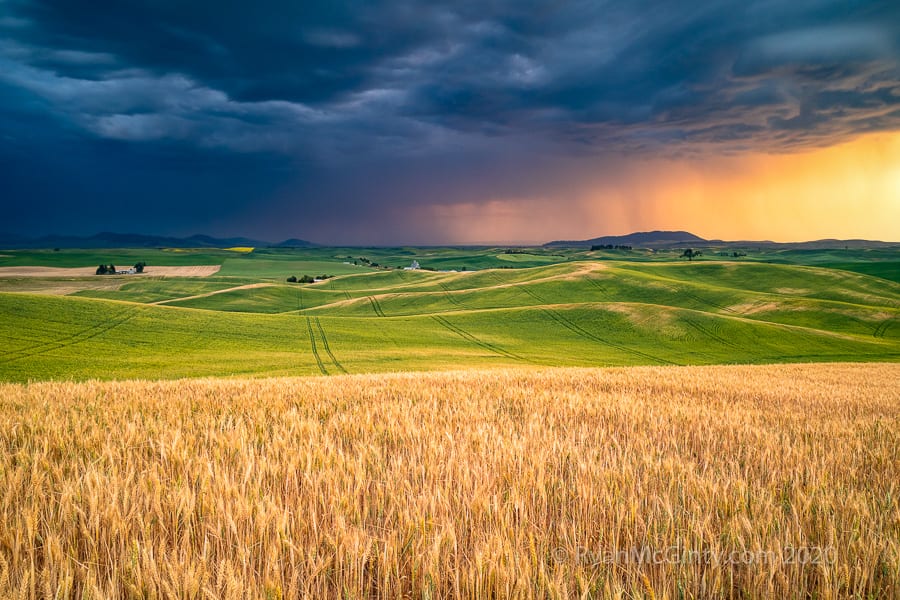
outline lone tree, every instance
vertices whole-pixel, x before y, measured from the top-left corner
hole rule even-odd
[[[136,273],[143,273],[146,263],[142,262],[139,262],[134,265],[134,269]]]
[[[698,250],[694,250],[689,248],[683,252],[682,257],[687,257],[691,262],[694,257],[702,256],[702,252]]]

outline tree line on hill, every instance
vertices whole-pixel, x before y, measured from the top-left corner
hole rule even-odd
[[[598,245],[591,245],[591,251],[604,250],[618,250],[631,251],[633,248],[629,245],[598,244]]]
[[[332,277],[331,275],[322,275],[315,277],[308,275],[303,275],[299,278],[292,275],[285,280],[289,283],[301,283],[305,284],[328,279]]]
[[[112,264],[106,265],[101,263],[96,270],[96,275],[116,274],[117,270],[116,266]],[[136,273],[143,273],[146,263],[144,262],[138,262],[132,267]]]

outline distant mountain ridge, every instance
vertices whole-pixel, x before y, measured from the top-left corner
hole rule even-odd
[[[314,247],[314,243],[294,238],[275,244],[271,242],[242,237],[218,238],[206,235],[198,234],[187,237],[179,237],[107,232],[102,232],[91,236],[49,235],[31,238],[10,234],[0,234],[0,248],[13,249],[66,248],[152,248],[156,247],[175,248],[219,248],[242,247]]]
[[[279,243],[275,245],[275,247],[290,248],[299,248],[317,246],[317,244],[312,243],[308,241],[296,238],[290,238]]]
[[[117,248],[227,248],[236,247],[277,248],[314,248],[322,245],[307,240],[292,238],[277,243],[243,237],[218,238],[200,234],[184,237],[108,232],[102,232],[90,236],[52,235],[29,237],[8,233],[0,233],[0,249],[30,249],[71,248],[94,249]],[[654,249],[700,247],[815,250],[845,248],[886,248],[900,246],[900,242],[890,242],[860,239],[827,239],[799,242],[783,242],[742,240],[738,241],[708,240],[686,231],[648,231],[616,236],[605,236],[584,240],[563,240],[548,242],[542,247],[553,248],[588,248],[592,246],[625,246]]]
[[[639,232],[618,236],[605,236],[584,240],[566,241],[562,240],[549,242],[543,247],[574,248],[597,246],[630,246],[636,248],[660,249],[667,248],[707,247],[750,248],[812,250],[845,248],[882,248],[899,246],[900,242],[890,242],[860,239],[826,239],[798,242],[776,242],[767,240],[755,241],[751,240],[727,241],[718,239],[708,240],[686,231],[652,231],[648,232]]]
[[[708,241],[687,231],[652,231],[648,232],[635,232],[630,234],[617,236],[604,236],[586,240],[572,241],[553,241],[543,245],[546,247],[575,247],[601,245],[644,247],[659,247],[676,245],[704,243]]]

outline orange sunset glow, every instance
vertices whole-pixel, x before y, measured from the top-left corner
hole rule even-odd
[[[793,241],[832,238],[900,239],[900,133],[868,135],[831,147],[791,153],[745,155],[691,160],[648,160],[627,166],[621,174],[599,180],[587,179],[582,189],[572,184],[559,194],[429,207],[432,216],[448,226],[445,235],[468,243],[543,242],[550,238],[585,238],[600,234],[620,234],[635,230],[684,229],[710,239]]]

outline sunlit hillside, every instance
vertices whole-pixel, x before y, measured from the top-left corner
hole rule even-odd
[[[288,283],[281,277],[156,277],[108,280],[102,278],[10,280],[0,298],[0,343],[0,379],[168,378],[194,376],[338,374],[473,367],[667,365],[900,359],[900,283],[841,270],[806,266],[711,261],[698,263],[676,262],[573,261],[538,267],[457,272],[386,270],[340,275],[312,284]],[[49,295],[59,285],[68,296]],[[72,290],[76,285],[107,286]],[[15,294],[16,286],[30,286]]]

